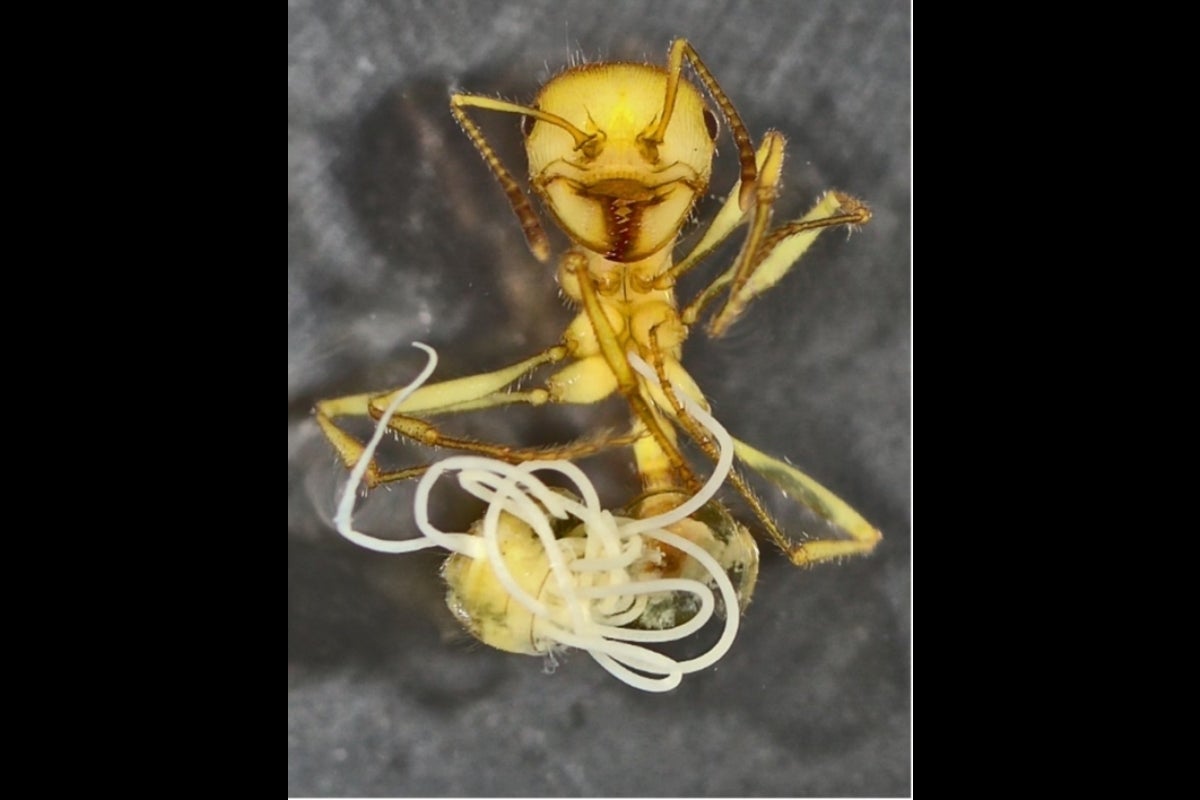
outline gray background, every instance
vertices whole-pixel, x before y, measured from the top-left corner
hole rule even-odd
[[[910,544],[909,537],[909,9],[903,2],[523,2],[298,2],[289,3],[288,564],[288,794],[892,795],[909,793]],[[343,542],[328,526],[341,473],[308,414],[316,399],[405,383],[424,362],[408,344],[417,338],[439,348],[442,378],[497,368],[555,342],[572,313],[559,301],[551,268],[533,261],[499,189],[446,110],[449,87],[526,101],[571,55],[663,62],[671,38],[690,37],[757,137],[775,127],[790,139],[778,220],[798,216],[829,186],[868,200],[876,217],[859,234],[827,233],[797,269],[718,342],[695,331],[684,360],[733,434],[796,463],[842,495],[885,532],[885,540],[873,557],[799,572],[766,546],[759,589],[729,656],[667,695],[647,695],[618,683],[583,654],[573,653],[550,675],[536,658],[507,655],[474,643],[458,630],[443,604],[436,553],[384,557]],[[601,424],[622,424],[619,403],[581,411],[508,410],[465,421],[457,429],[511,443],[558,442]],[[360,528],[403,536],[412,534],[409,486],[362,503]],[[632,493],[627,455],[584,462],[614,506]],[[524,172],[515,117],[475,115],[519,176]],[[722,197],[736,178],[732,144],[723,133],[712,192]],[[479,508],[458,502],[439,511],[445,526],[467,525]],[[422,455],[389,442],[390,463],[416,463]],[[773,502],[787,524],[804,524],[788,506]],[[732,255],[725,251],[703,270],[711,277]]]

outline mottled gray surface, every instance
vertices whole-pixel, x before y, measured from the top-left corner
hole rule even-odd
[[[894,795],[909,793],[910,574],[909,505],[909,8],[893,2],[382,2],[291,2],[289,6],[288,537],[288,793],[356,795]],[[573,654],[551,675],[537,659],[495,653],[461,635],[442,603],[436,553],[388,557],[356,549],[328,527],[340,473],[308,413],[316,399],[403,383],[424,363],[408,343],[418,338],[439,348],[442,377],[499,367],[554,342],[571,314],[558,299],[551,268],[533,261],[498,188],[446,109],[449,87],[525,100],[572,54],[662,62],[670,39],[683,34],[693,41],[756,135],[778,127],[791,143],[779,218],[799,215],[828,186],[866,198],[876,216],[859,234],[824,236],[803,264],[719,341],[689,340],[685,361],[734,435],[799,464],[839,493],[886,533],[874,557],[801,572],[766,548],[759,590],[728,658],[665,696],[640,693],[615,681],[583,654]],[[509,410],[465,424],[474,434],[524,443],[562,441],[595,424],[620,422],[619,405],[580,411]],[[361,526],[378,532],[411,533],[410,487],[365,502]],[[625,457],[584,463],[617,504],[631,493]],[[478,115],[518,174],[524,171],[513,118]],[[732,145],[724,138],[712,191],[723,195],[736,176]],[[467,506],[442,511],[446,525],[465,525],[478,510]],[[420,456],[391,445],[397,464]]]

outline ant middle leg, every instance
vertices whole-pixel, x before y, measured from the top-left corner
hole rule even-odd
[[[491,372],[449,380],[421,387],[404,400],[389,423],[391,429],[422,445],[462,450],[511,462],[547,459],[575,459],[634,442],[635,436],[603,434],[555,447],[523,448],[447,435],[430,422],[415,415],[434,415],[465,412],[518,404],[537,406],[556,400],[547,388],[537,388],[526,391],[510,391],[506,388],[541,366],[559,362],[567,357],[567,347],[558,345],[513,365]],[[319,426],[347,469],[352,469],[364,453],[364,444],[335,423],[335,417],[348,416],[380,418],[397,393],[399,389],[381,393],[364,393],[318,402],[315,413]],[[426,471],[427,465],[390,471],[382,470],[373,459],[367,466],[364,481],[367,487],[418,477]]]

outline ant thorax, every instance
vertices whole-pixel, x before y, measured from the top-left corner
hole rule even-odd
[[[680,358],[680,347],[687,333],[679,317],[675,294],[672,288],[654,288],[653,281],[670,263],[670,247],[645,259],[630,263],[614,261],[596,253],[577,248],[566,254],[559,264],[558,279],[561,290],[576,306],[583,306],[583,299],[579,279],[581,274],[586,274],[595,287],[596,295],[608,321],[624,346],[634,346],[645,359],[653,352],[660,352],[676,360]],[[583,357],[599,353],[595,327],[589,320],[585,309],[568,327],[564,340],[573,355]],[[699,399],[698,391],[692,397]]]

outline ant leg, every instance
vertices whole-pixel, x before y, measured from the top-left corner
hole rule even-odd
[[[784,549],[794,566],[806,566],[842,557],[869,554],[882,539],[882,533],[868,522],[856,511],[830,491],[811,478],[788,464],[769,456],[734,438],[735,453],[739,459],[780,488],[787,494],[818,515],[832,523],[849,535],[849,539],[814,538],[790,544]]]
[[[422,445],[455,449],[475,453],[510,462],[582,458],[613,447],[633,444],[638,436],[602,434],[558,446],[525,448],[490,443],[444,434],[431,423],[411,415],[419,413],[429,415],[465,412],[521,403],[536,406],[549,402],[594,402],[602,397],[587,400],[561,396],[552,377],[549,389],[541,388],[526,391],[503,391],[506,387],[540,366],[559,362],[567,356],[567,347],[558,345],[514,365],[491,372],[449,380],[421,387],[405,400],[388,424],[391,429]],[[321,401],[316,408],[317,422],[347,469],[352,469],[363,453],[363,443],[337,426],[332,418],[342,416],[369,416],[375,419],[381,417],[398,389],[382,394],[368,393]],[[372,459],[364,476],[364,483],[369,489],[384,483],[412,479],[427,471],[427,465],[384,472]]]
[[[754,208],[743,211],[739,203],[740,183],[735,186],[712,224],[691,253],[655,281],[655,288],[667,288],[659,284],[673,285],[675,278],[690,269],[713,250],[737,227],[748,220],[752,220],[752,227],[733,266],[717,278],[687,306],[681,315],[684,325],[694,324],[706,306],[726,288],[731,287],[725,305],[709,324],[709,334],[715,337],[722,335],[755,297],[775,285],[802,256],[823,229],[834,226],[865,224],[870,218],[870,211],[861,201],[840,192],[827,192],[804,218],[765,233],[781,180],[786,140],[778,131],[768,131],[756,156],[759,173]]]
[[[619,435],[603,432],[598,434],[561,445],[536,448],[499,445],[459,437],[437,436],[432,446],[456,449],[483,455],[511,463],[535,461],[574,460],[591,456],[612,448],[633,445],[644,434],[635,432],[630,434]],[[389,471],[380,470],[373,460],[369,464],[362,480],[368,490],[384,483],[398,482],[419,478],[432,466],[427,464]],[[347,441],[349,447],[339,444],[335,444],[344,460],[347,456],[360,457],[364,447],[360,442],[334,426],[333,434],[325,430],[327,437],[338,436]]]
[[[694,256],[684,260],[680,267],[659,277],[662,283],[672,284],[678,275],[689,269],[745,218],[750,219],[750,230],[733,267],[731,296],[738,295],[757,263],[760,246],[770,221],[771,209],[777,197],[785,139],[778,132],[769,132],[756,154],[747,128],[729,99],[692,46],[682,38],[672,43],[669,53],[667,91],[659,126],[647,139],[661,143],[673,107],[683,61],[687,59],[709,93],[721,109],[730,125],[731,133],[738,150],[741,172],[741,177],[722,213],[724,218],[715,222],[711,237],[706,236]],[[684,316],[684,323],[690,325],[695,318]],[[728,207],[736,196],[736,210]],[[655,288],[667,288],[656,281]]]
[[[665,289],[674,285],[675,279],[701,259],[745,219],[750,219],[750,230],[732,269],[723,275],[686,309],[681,318],[690,327],[705,306],[725,284],[732,284],[726,304],[708,324],[710,336],[721,336],[755,296],[774,285],[800,257],[822,228],[845,224],[865,224],[871,214],[862,202],[842,193],[828,193],[804,219],[784,226],[766,237],[774,202],[777,196],[785,141],[779,132],[769,131],[755,154],[749,132],[729,99],[689,42],[678,38],[671,45],[668,61],[666,94],[658,126],[644,138],[661,144],[670,120],[685,57],[726,117],[739,154],[741,177],[717,219],[694,251],[676,267],[663,273],[653,283],[654,288]]]
[[[399,405],[398,411],[404,413],[468,410],[522,401],[521,393],[507,393],[501,391],[542,365],[557,363],[567,357],[566,346],[556,345],[520,362],[491,372],[443,381],[421,387]],[[378,415],[382,413],[400,388],[384,393],[372,392],[321,401],[316,405],[318,414],[331,418],[341,416],[368,416],[370,407],[374,406]]]
[[[796,543],[786,536],[738,471],[731,470],[728,481],[746,501],[773,541],[796,566],[805,566],[836,558],[870,553],[883,536],[853,509],[827,489],[805,474],[735,439],[735,455],[744,463],[784,490],[789,496],[819,516],[831,522],[849,534],[850,540],[824,539],[809,539]],[[664,359],[658,346],[656,329],[650,329],[651,361],[659,380],[661,390],[675,419],[706,454],[715,461],[719,454],[704,428],[686,411],[678,397],[676,386],[696,386],[678,361]],[[697,389],[686,393],[699,404],[703,402]]]
[[[828,191],[806,215],[799,220],[778,227],[763,239],[753,256],[738,260],[738,272],[732,276],[732,286],[725,304],[708,325],[708,333],[714,337],[722,336],[754,298],[771,288],[795,265],[823,230],[840,225],[862,225],[870,220],[871,214],[867,206],[855,198],[837,191]],[[725,273],[684,311],[684,321],[694,321],[721,283],[730,273]]]
[[[744,211],[740,205],[741,182],[735,185],[716,217],[699,242],[687,256],[653,280],[652,286],[657,289],[672,288],[679,277],[705,258],[739,226],[753,218],[753,226],[733,266],[713,281],[680,313],[683,324],[690,326],[695,323],[707,305],[729,286],[727,303],[709,324],[710,336],[721,336],[754,298],[774,286],[803,255],[823,229],[841,225],[860,225],[870,221],[870,211],[864,203],[842,192],[828,191],[805,217],[765,233],[780,182],[786,141],[778,131],[768,131],[756,155],[758,171],[755,207]]]
[[[734,186],[718,213],[705,231],[701,239],[683,259],[656,277],[651,285],[656,289],[668,289],[674,287],[678,278],[689,271],[710,254],[738,227],[747,221],[750,215],[740,206],[741,180]],[[768,131],[755,157],[761,184],[774,189],[778,186],[781,176],[785,139],[776,131]],[[735,268],[731,268],[705,291],[714,293],[732,280]]]
[[[476,454],[512,463],[546,460],[572,460],[592,455],[613,447],[634,444],[638,438],[635,434],[618,436],[604,432],[561,445],[541,447],[518,447],[447,435],[430,422],[415,417],[395,415],[389,420],[388,427],[419,444],[427,447],[452,449]],[[396,475],[380,474],[380,482],[405,479],[423,473],[427,467],[420,467],[418,473],[409,468]],[[549,393],[542,388],[526,394],[537,394],[541,398],[549,398]],[[383,416],[372,403],[372,416]],[[537,405],[547,401],[543,399]]]
[[[676,359],[665,359],[657,341],[657,330],[653,327],[650,331],[651,350],[649,358],[659,380],[659,392],[653,396],[660,407],[669,408],[674,418],[710,459],[716,462],[720,455],[707,430],[686,410],[678,396],[677,386],[690,387],[684,390],[695,402],[707,406],[695,382]],[[738,471],[732,468],[727,479],[747,503],[754,515],[760,520],[772,541],[786,554],[790,554],[794,546]],[[660,393],[667,402],[667,406],[662,406]]]

